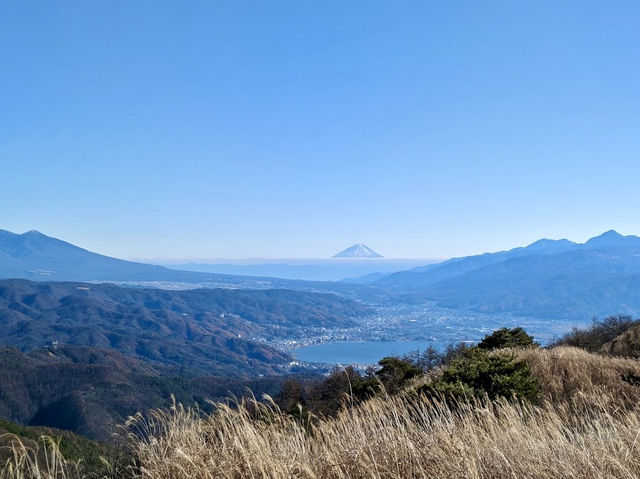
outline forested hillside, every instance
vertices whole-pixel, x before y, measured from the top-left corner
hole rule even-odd
[[[253,339],[285,338],[294,335],[298,337],[310,328],[353,326],[355,319],[369,313],[365,307],[333,295],[281,290],[246,290],[210,289],[179,291],[125,288],[107,284],[59,283],[38,283],[22,280],[0,280],[0,342],[27,351],[57,342],[63,344],[110,348],[134,357],[160,364],[182,368],[186,373],[238,375],[272,374],[291,359],[285,354]]]
[[[172,396],[182,403],[193,405],[198,404],[207,411],[208,400],[221,400],[232,395],[240,397],[250,389],[259,395],[263,393],[274,394],[278,392],[284,379],[280,377],[270,377],[247,380],[219,377],[180,377],[171,369],[156,367],[114,351],[72,346],[54,348],[48,348],[25,354],[13,348],[0,347],[0,418],[22,424],[53,427],[69,430],[93,438],[108,440],[115,431],[114,426],[125,421],[127,417],[138,412],[170,405]]]

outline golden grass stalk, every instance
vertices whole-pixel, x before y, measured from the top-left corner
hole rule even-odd
[[[0,437],[0,441],[3,445],[2,450],[9,454],[4,463],[0,465],[0,479],[79,479],[84,478],[79,469],[78,464],[65,460],[60,452],[58,443],[50,437],[42,436],[39,441],[27,446],[20,438],[12,434],[5,434]]]

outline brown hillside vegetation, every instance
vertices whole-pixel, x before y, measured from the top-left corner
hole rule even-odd
[[[592,354],[582,349],[570,347],[558,347],[550,349],[525,349],[514,351],[517,356],[526,360],[530,366],[533,374],[542,383],[543,399],[557,405],[583,403],[585,407],[595,405],[599,407],[606,406],[610,408],[635,406],[640,400],[640,384],[633,379],[640,374],[640,362],[632,359]]]
[[[567,346],[550,350],[532,349],[511,351],[529,363],[534,374],[543,386],[541,402],[535,406],[499,400],[493,402],[477,400],[452,406],[408,393],[391,396],[379,396],[354,407],[344,409],[337,417],[310,424],[280,412],[276,406],[247,401],[233,408],[220,404],[217,413],[204,417],[196,411],[177,406],[167,411],[157,411],[148,417],[133,418],[129,425],[129,439],[138,466],[129,470],[130,477],[149,478],[466,478],[635,478],[640,476],[640,409],[640,388],[635,379],[640,377],[640,364],[634,360],[603,357]],[[5,469],[4,477],[33,477]]]
[[[640,357],[640,326],[635,326],[630,328],[611,341],[603,345],[601,350],[608,354],[637,358]]]

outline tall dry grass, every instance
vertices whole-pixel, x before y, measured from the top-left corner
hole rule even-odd
[[[272,421],[256,422],[252,408],[242,407],[235,410],[224,407],[210,418],[199,418],[192,412],[179,407],[169,413],[157,413],[144,424],[152,434],[134,444],[140,462],[140,476],[155,478],[292,478],[408,478],[412,477],[439,478],[635,478],[640,476],[640,455],[637,442],[640,431],[640,416],[636,411],[595,409],[577,419],[567,407],[535,407],[510,404],[506,402],[465,404],[454,410],[442,404],[416,400],[412,397],[400,396],[386,399],[378,398],[315,427],[309,433],[294,419],[280,414],[272,408],[262,413],[272,414]],[[161,430],[168,434],[155,434]]]
[[[551,349],[524,349],[512,351],[519,357],[526,360],[532,370],[533,375],[541,382],[544,398],[556,404],[582,399],[588,404],[592,399],[600,405],[604,404],[611,408],[634,405],[640,403],[640,386],[631,380],[634,376],[640,378],[640,364],[637,360],[589,353],[582,349],[571,347],[558,347]]]
[[[137,463],[129,472],[135,478],[330,478],[630,478],[640,478],[640,387],[624,379],[632,375],[640,376],[640,364],[635,361],[602,357],[571,348],[557,348],[552,350],[520,350],[512,352],[528,361],[543,386],[543,401],[536,406],[511,403],[505,400],[493,402],[479,400],[454,407],[408,393],[389,397],[377,397],[358,406],[345,409],[334,419],[305,422],[280,412],[274,404],[249,400],[232,407],[220,403],[216,412],[208,416],[176,404],[172,409],[132,418],[128,424],[129,442]],[[0,477],[33,477],[6,474]]]
[[[216,414],[203,418],[195,411],[176,406],[170,411],[156,412],[147,418],[138,417],[132,421],[133,446],[140,463],[139,476],[153,478],[408,478],[640,478],[640,411],[637,407],[638,388],[621,379],[628,372],[640,373],[640,368],[635,361],[605,358],[571,348],[558,348],[553,350],[524,350],[514,352],[527,360],[542,383],[545,397],[539,406],[515,404],[505,401],[479,401],[454,407],[408,394],[391,397],[378,397],[357,407],[344,410],[337,418],[307,425],[281,412],[273,405],[244,402],[234,409],[221,404]]]
[[[79,465],[65,459],[60,452],[58,443],[52,438],[44,436],[38,441],[24,441],[12,434],[5,434],[0,437],[0,457],[4,462],[0,464],[0,479],[84,479],[84,475],[80,472]]]

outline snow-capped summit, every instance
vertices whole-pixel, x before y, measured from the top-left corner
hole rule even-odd
[[[364,244],[356,244],[348,248],[333,256],[333,258],[382,258],[383,256],[377,253]]]

